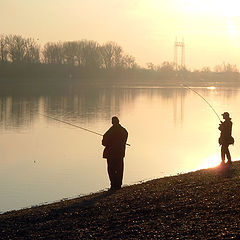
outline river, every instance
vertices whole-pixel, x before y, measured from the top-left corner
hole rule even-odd
[[[219,120],[210,107],[195,93],[189,89],[180,87],[158,87],[135,86],[107,87],[83,87],[70,87],[62,91],[39,92],[30,94],[23,91],[9,92],[0,95],[0,212],[8,211],[56,201],[66,198],[71,198],[109,188],[109,182],[106,169],[106,160],[102,158],[103,147],[101,143],[102,137],[97,135],[43,116],[44,115],[50,116],[102,134],[111,126],[111,117],[115,115],[119,117],[121,123],[129,132],[128,142],[131,146],[127,147],[125,160],[124,185],[128,185],[152,179],[196,170],[215,166],[220,163],[220,149],[218,143],[219,132],[218,128]],[[192,88],[204,97],[213,107],[220,117],[223,112],[228,111],[233,120],[233,135],[235,139],[235,145],[230,147],[233,160],[239,159],[240,153],[238,137],[240,130],[240,89],[235,87],[217,87],[210,85],[209,86]]]

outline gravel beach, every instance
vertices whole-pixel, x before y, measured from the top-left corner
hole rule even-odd
[[[70,200],[64,200],[59,202],[6,213],[0,215],[0,239],[111,239],[225,239],[240,239],[240,162],[236,161],[231,165],[219,166],[215,168],[207,169],[153,180],[143,183],[124,187],[117,191],[108,191],[100,192]]]

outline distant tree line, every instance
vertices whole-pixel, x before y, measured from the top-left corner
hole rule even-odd
[[[0,35],[0,78],[6,78],[10,77],[19,78],[24,77],[70,78],[106,77],[110,77],[116,75],[124,71],[130,71],[137,67],[134,57],[124,53],[123,48],[114,42],[108,42],[101,45],[94,41],[85,40],[77,41],[72,41],[52,43],[47,43],[41,48],[40,44],[35,40],[31,38],[24,38],[19,35]]]
[[[64,64],[83,67],[90,68],[102,68],[106,69],[119,68],[134,68],[136,65],[135,58],[124,53],[122,47],[113,42],[108,42],[102,45],[94,41],[85,40],[51,43],[46,43],[42,50],[36,40],[29,38],[24,38],[19,35],[0,35],[0,63],[33,63],[56,64]]]
[[[19,35],[0,35],[0,78],[18,77],[47,78],[81,78],[113,78],[120,77],[127,78],[147,79],[151,78],[166,81],[176,80],[182,78],[193,81],[197,79],[209,81],[216,79],[222,81],[228,77],[234,80],[239,80],[239,72],[236,66],[226,63],[215,66],[213,72],[209,67],[205,67],[200,70],[195,70],[191,71],[184,67],[176,67],[175,63],[168,62],[164,62],[160,65],[155,65],[149,62],[145,68],[138,66],[133,56],[126,54],[121,46],[114,42],[109,42],[102,44],[95,41],[86,40],[59,42],[48,42],[42,48],[36,39],[30,38],[25,38]]]
[[[177,68],[175,63],[165,62],[164,62],[160,65],[155,65],[152,63],[147,63],[147,69],[153,73],[161,78],[162,77],[170,79],[179,80],[194,81],[198,81],[215,82],[213,81],[219,82],[228,81],[226,82],[234,81],[238,81],[240,84],[240,74],[238,69],[236,65],[233,65],[229,63],[223,63],[214,67],[212,71],[210,67],[204,67],[199,70],[197,69],[189,71],[187,68],[182,66],[177,66]]]
[[[131,69],[135,67],[136,65],[135,59],[131,56],[124,53],[122,47],[113,42],[108,42],[102,45],[101,45],[94,41],[83,40],[81,41],[74,41],[70,42],[58,43],[47,43],[44,47],[42,52],[43,58],[43,62],[47,64],[65,64],[83,67],[86,68],[99,69],[101,68],[106,69],[121,68],[126,69],[130,68]]]

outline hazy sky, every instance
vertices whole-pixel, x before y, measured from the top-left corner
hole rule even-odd
[[[121,45],[126,52],[134,56],[139,64],[144,65],[148,62],[152,62],[155,64],[160,64],[164,61],[173,61],[174,49],[174,42],[177,36],[179,41],[184,39],[185,45],[185,50],[186,66],[192,69],[207,66],[213,67],[224,62],[235,64],[240,67],[240,0],[205,0],[0,0],[0,6],[1,10],[0,19],[0,34],[19,34],[25,37],[32,37],[39,40],[42,45],[49,41],[68,41],[85,39],[92,40],[102,43],[109,41],[114,41]]]

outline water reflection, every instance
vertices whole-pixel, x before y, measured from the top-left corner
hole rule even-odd
[[[4,97],[0,97],[0,123],[1,129],[7,130],[16,129],[26,128],[30,127],[32,123],[36,117],[36,113],[38,112],[39,104],[39,99],[37,98],[32,97],[30,98],[26,97],[12,96],[6,96]]]
[[[108,88],[86,87],[69,87],[47,95],[43,93],[38,96],[32,96],[25,92],[18,91],[17,96],[13,95],[3,96],[0,97],[0,128],[6,130],[26,128],[30,127],[38,117],[38,113],[44,114],[57,117],[74,122],[89,122],[94,121],[99,118],[109,120],[113,114],[118,115],[123,107],[127,105],[130,107],[138,97],[144,95],[147,97],[152,99],[156,97],[161,98],[161,101],[172,101],[172,106],[173,116],[173,123],[182,125],[184,116],[184,102],[187,95],[192,94],[188,89],[180,88]],[[211,87],[209,88],[196,88],[197,91],[211,101],[211,98],[220,95],[225,98],[231,98],[237,95],[236,89],[228,89],[224,91],[220,88]]]
[[[26,128],[29,128],[38,117],[38,113],[44,114],[61,118],[75,122],[89,122],[94,121],[99,118],[104,119],[110,119],[113,114],[118,115],[123,107],[127,105],[131,106],[138,97],[144,95],[149,98],[161,97],[163,101],[173,101],[174,122],[183,121],[183,117],[184,99],[188,92],[178,88],[158,88],[160,89],[130,88],[89,88],[84,88],[70,88],[65,91],[50,95],[30,96],[25,93],[18,92],[17,96],[13,95],[3,96],[0,97],[0,128],[6,130]]]

